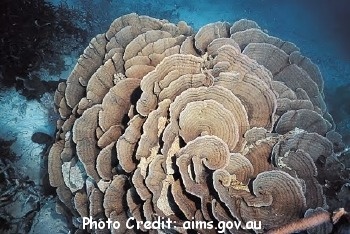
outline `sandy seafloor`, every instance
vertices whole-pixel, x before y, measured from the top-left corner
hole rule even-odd
[[[304,55],[308,57],[319,66],[325,82],[325,94],[328,107],[331,113],[337,116],[336,120],[339,132],[343,134],[345,143],[350,146],[350,113],[342,110],[350,107],[350,54],[348,50],[343,49],[343,43],[346,39],[347,33],[341,31],[345,22],[340,16],[345,9],[334,7],[324,8],[315,3],[306,4],[302,1],[252,0],[226,1],[220,0],[216,1],[200,0],[196,1],[180,0],[161,1],[157,0],[151,1],[132,1],[110,0],[76,1],[66,2],[71,6],[90,10],[105,24],[95,30],[100,33],[106,32],[107,25],[122,14],[133,12],[159,18],[164,18],[176,24],[179,20],[184,20],[197,31],[200,27],[210,22],[225,21],[231,23],[242,18],[246,18],[254,20],[271,35],[296,44]],[[54,121],[50,119],[51,107],[37,101],[28,101],[13,89],[0,92],[0,138],[7,140],[17,139],[12,146],[13,151],[18,155],[19,159],[15,164],[19,171],[29,177],[40,188],[40,169],[42,165],[42,152],[43,146],[32,142],[31,137],[33,133],[40,131],[52,135],[55,131]],[[54,211],[54,205],[51,198],[48,198],[35,218],[31,233],[66,233],[65,225],[63,221],[58,222],[58,217]],[[63,71],[59,78],[47,76],[43,73],[42,79],[55,79],[67,77],[77,58],[67,58],[67,71]],[[16,204],[14,209],[23,214],[23,204]],[[46,94],[45,99],[50,101],[50,94]],[[82,2],[95,5],[81,5]],[[350,12],[350,3],[346,12]],[[51,1],[57,4],[59,0]]]

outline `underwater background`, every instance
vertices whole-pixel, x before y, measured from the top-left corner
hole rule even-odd
[[[44,30],[54,24],[30,11],[24,12],[31,17],[24,19],[23,24],[30,23],[42,37],[41,53],[30,53],[25,56],[38,56],[38,61],[45,61],[46,51],[52,49],[51,61],[46,61],[45,66],[35,65],[34,69],[27,63],[25,71],[14,74],[9,69],[22,69],[9,66],[4,63],[20,63],[27,59],[24,55],[20,56],[5,54],[4,49],[1,53],[0,76],[0,173],[3,173],[10,168],[15,170],[7,173],[12,175],[11,183],[0,174],[1,187],[0,202],[0,234],[16,225],[27,233],[45,233],[49,231],[56,233],[67,233],[68,225],[64,219],[55,213],[54,193],[42,180],[45,176],[45,153],[53,140],[58,117],[53,108],[53,95],[58,82],[66,79],[89,40],[97,34],[105,32],[113,20],[122,15],[133,12],[176,23],[181,20],[186,21],[196,32],[202,26],[211,22],[224,21],[231,23],[243,18],[256,21],[260,27],[271,35],[296,44],[304,55],[308,57],[319,66],[325,83],[324,90],[327,107],[337,126],[336,130],[342,135],[346,148],[350,146],[350,29],[350,2],[345,0],[336,1],[318,0],[302,1],[252,0],[212,1],[200,0],[196,1],[178,0],[161,1],[95,0],[61,1],[47,1],[51,9],[61,8],[60,20],[66,24],[59,30],[65,30],[67,37],[59,38],[60,31],[53,34]],[[10,17],[0,22],[3,32],[17,26],[9,23],[20,17],[11,12]],[[11,8],[8,4],[27,4],[26,1],[3,1],[0,5],[2,13]],[[13,39],[8,39],[4,33],[1,37],[3,46],[11,45]],[[49,42],[51,35],[58,40],[53,43]],[[22,47],[30,46],[30,42],[25,42]],[[34,32],[29,26],[28,31]],[[72,20],[71,26],[67,21]],[[70,42],[71,47],[65,45]],[[16,41],[15,45],[21,42]],[[50,19],[55,19],[53,15]]]

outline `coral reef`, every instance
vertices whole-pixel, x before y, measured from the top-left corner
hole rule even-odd
[[[57,122],[56,140],[49,153],[48,168],[51,185],[57,188],[58,201],[58,211],[72,218],[72,222],[78,230],[83,228],[82,217],[91,216],[93,220],[108,220],[123,222],[132,216],[136,221],[153,221],[160,217],[166,217],[179,224],[189,221],[208,221],[217,225],[219,221],[239,221],[245,224],[252,220],[262,221],[262,229],[254,231],[261,232],[278,228],[291,222],[298,222],[308,209],[334,209],[341,204],[333,201],[332,206],[328,206],[324,188],[336,179],[343,186],[348,171],[337,157],[342,148],[341,139],[334,130],[334,122],[325,105],[323,92],[324,84],[318,67],[302,54],[294,44],[269,35],[262,31],[254,21],[241,20],[234,23],[218,22],[205,25],[196,33],[184,22],[175,23],[130,13],[120,17],[113,22],[107,32],[93,38],[65,83],[60,83],[55,94],[55,103],[62,119]],[[128,230],[123,225],[117,230],[111,230],[114,234],[141,230]],[[172,226],[170,231],[186,232],[182,226]],[[234,233],[244,233],[246,230],[225,230]],[[211,231],[194,227],[194,231],[205,232]],[[139,229],[148,231],[147,226],[141,225]]]
[[[16,162],[19,158],[10,148],[14,141],[6,141],[0,138],[0,222],[0,233],[28,233],[30,229],[33,219],[41,205],[46,202],[44,195],[31,179],[22,171],[17,168]]]

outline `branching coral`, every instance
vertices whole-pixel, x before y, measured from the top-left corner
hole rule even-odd
[[[83,228],[78,216],[90,216],[95,220],[125,220],[131,216],[137,221],[153,221],[158,217],[166,217],[179,223],[191,220],[212,222],[217,225],[219,221],[239,221],[245,224],[252,220],[262,220],[262,231],[270,230],[300,219],[307,209],[327,206],[322,186],[318,180],[317,163],[321,158],[327,160],[335,159],[332,142],[325,136],[335,128],[324,104],[322,77],[316,65],[302,55],[294,44],[265,34],[254,21],[242,20],[231,24],[220,22],[205,25],[195,35],[185,22],[180,22],[176,25],[169,22],[131,13],[115,20],[107,32],[93,38],[65,83],[61,83],[56,91],[55,102],[61,116],[55,143],[50,151],[49,160],[50,183],[57,188],[58,197],[66,205],[78,228]],[[179,232],[185,231],[178,227],[172,227]],[[141,225],[139,229],[146,231],[147,227]],[[207,231],[200,228],[192,228],[197,231]],[[66,175],[67,167],[71,176]]]

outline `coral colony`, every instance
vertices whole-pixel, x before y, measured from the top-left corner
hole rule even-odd
[[[266,34],[254,21],[240,20],[234,23],[218,22],[205,25],[196,34],[183,20],[175,25],[167,21],[130,13],[115,20],[106,33],[98,35],[92,39],[66,82],[60,83],[55,95],[55,102],[61,117],[57,124],[56,140],[50,151],[48,166],[51,185],[57,188],[59,200],[57,208],[59,212],[69,216],[76,228],[96,232],[103,229],[116,233],[150,231],[157,223],[167,231],[185,232],[189,229],[204,233],[222,230],[233,233],[247,233],[251,229],[257,232],[285,233],[314,227],[314,233],[319,233],[335,223],[326,209],[333,210],[337,207],[329,207],[324,189],[330,178],[342,170],[328,172],[325,168],[341,168],[341,163],[336,158],[337,149],[333,147],[340,141],[331,116],[327,111],[323,93],[324,83],[318,67],[301,53],[296,45]]]

